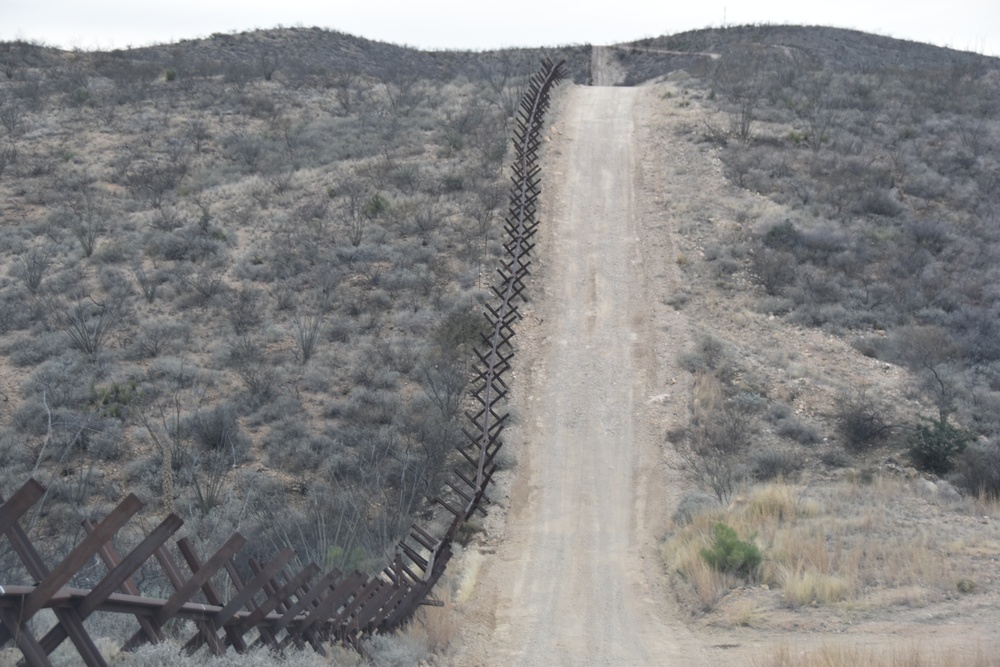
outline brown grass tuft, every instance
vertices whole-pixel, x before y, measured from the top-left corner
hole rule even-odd
[[[902,646],[886,648],[869,648],[836,644],[829,644],[814,650],[796,650],[784,645],[771,655],[751,660],[752,667],[968,667],[1000,667],[1000,649],[987,650],[979,647],[970,650],[958,647],[928,649],[920,646]]]

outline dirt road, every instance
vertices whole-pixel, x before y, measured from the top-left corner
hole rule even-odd
[[[654,548],[668,515],[657,410],[664,396],[656,353],[661,326],[655,324],[650,270],[657,272],[657,291],[662,290],[667,258],[658,253],[653,267],[644,255],[644,222],[637,200],[637,108],[647,91],[639,88],[573,87],[568,92],[545,160],[541,273],[533,287],[537,297],[523,355],[518,356],[519,461],[506,529],[497,552],[485,559],[474,603],[482,622],[479,638],[466,637],[465,648],[454,664],[529,665],[696,665],[701,661],[697,645],[664,604],[666,596],[657,583],[664,577]]]

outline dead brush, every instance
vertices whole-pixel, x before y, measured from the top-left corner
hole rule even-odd
[[[450,593],[450,586],[441,587],[439,595],[443,606],[423,606],[416,615],[416,622],[409,632],[415,638],[423,642],[429,652],[436,655],[446,653],[458,631],[460,618],[453,605]]]

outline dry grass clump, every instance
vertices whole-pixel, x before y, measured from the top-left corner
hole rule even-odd
[[[724,518],[725,510],[718,509],[696,515],[691,523],[679,531],[677,535],[662,546],[661,555],[669,571],[677,573],[689,586],[696,598],[701,611],[710,611],[727,592],[739,582],[734,575],[712,569],[701,555],[701,550],[707,548],[712,542],[715,524]]]
[[[179,642],[173,639],[169,639],[156,645],[146,645],[133,652],[120,652],[110,658],[109,663],[118,667],[140,666],[145,667],[269,667],[276,664],[292,664],[302,667],[321,667],[332,665],[339,667],[361,667],[367,664],[361,656],[354,651],[336,644],[326,645],[327,657],[317,653],[310,647],[303,649],[291,649],[280,657],[266,649],[256,649],[243,654],[230,651],[221,656],[212,656],[204,650],[192,656],[188,656]],[[75,664],[71,661],[63,664]]]
[[[948,557],[948,546],[932,539],[924,528],[909,521],[903,500],[914,496],[902,482],[877,478],[872,485],[862,488],[846,481],[818,491],[782,483],[757,486],[726,508],[715,509],[694,516],[689,524],[678,528],[662,547],[663,562],[690,590],[701,611],[711,611],[730,589],[742,583],[755,583],[780,588],[782,603],[789,606],[842,604],[850,608],[866,608],[918,603],[926,598],[954,594],[957,578]],[[741,539],[753,542],[764,553],[764,560],[747,581],[711,569],[700,552],[711,544],[714,526],[720,522],[732,527]]]
[[[438,594],[443,606],[422,606],[416,616],[416,622],[407,630],[408,634],[422,643],[431,654],[440,655],[447,652],[458,631],[460,618],[454,606],[450,592],[451,586],[442,586]]]
[[[750,663],[755,667],[855,667],[862,665],[869,667],[991,667],[1000,666],[1000,653],[996,649],[989,651],[979,648],[971,650],[956,647],[928,649],[918,646],[897,647],[884,649],[880,648],[868,648],[836,644],[824,646],[817,650],[794,651],[787,646],[782,647],[772,655],[754,660]]]
[[[843,578],[814,572],[787,571],[783,578],[782,590],[785,601],[792,606],[799,606],[809,604],[828,604],[841,601],[847,598],[852,589],[851,584]]]

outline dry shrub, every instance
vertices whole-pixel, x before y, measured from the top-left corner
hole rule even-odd
[[[1000,519],[1000,496],[993,496],[986,494],[980,493],[972,501],[974,508],[974,515],[988,517],[994,519]]]
[[[698,373],[695,377],[692,393],[691,409],[692,413],[692,422],[696,424],[703,424],[720,407],[724,399],[724,390],[722,384],[715,375],[707,373]]]
[[[724,614],[727,622],[734,627],[752,627],[755,621],[760,615],[760,610],[752,600],[744,598],[736,601],[725,609]]]
[[[842,601],[850,595],[853,587],[847,581],[840,577],[811,572],[787,572],[782,583],[782,591],[784,600],[789,606],[796,607],[814,603],[824,605]]]
[[[772,519],[778,522],[790,521],[796,518],[800,510],[792,487],[785,485],[772,485],[764,488],[754,495],[747,504],[746,511],[748,517],[764,520]]]
[[[205,648],[191,656],[186,655],[180,643],[174,639],[168,639],[156,645],[145,645],[132,652],[122,651],[109,657],[109,663],[121,667],[270,667],[276,664],[286,664],[302,667],[325,667],[329,665],[340,667],[362,667],[368,664],[357,652],[343,647],[338,644],[326,645],[327,656],[322,656],[310,648],[286,650],[279,663],[274,653],[265,648],[254,649],[244,654],[231,650],[220,656],[211,656]],[[63,664],[76,664],[71,660]]]
[[[845,449],[854,453],[866,452],[884,440],[891,428],[888,411],[882,400],[870,387],[863,386],[840,395],[836,402],[835,424]]]
[[[443,587],[440,592],[443,597],[443,607],[425,606],[420,609],[416,617],[416,623],[410,631],[411,635],[423,642],[429,652],[436,655],[441,655],[447,651],[459,628],[460,619],[448,594],[449,587]]]

